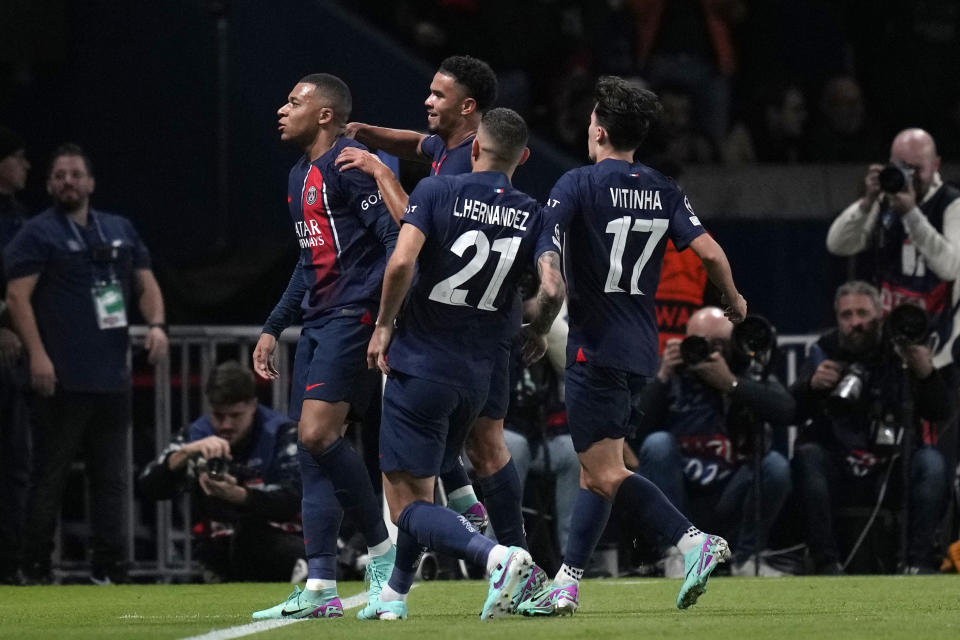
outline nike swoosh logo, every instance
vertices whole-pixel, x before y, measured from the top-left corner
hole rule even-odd
[[[321,382],[322,383],[318,383],[306,386],[306,391],[309,391],[317,387],[325,385],[325,383]]]
[[[285,617],[299,613],[300,613],[308,608],[307,607],[296,610],[289,611],[285,609],[281,610],[281,614],[284,618]]]

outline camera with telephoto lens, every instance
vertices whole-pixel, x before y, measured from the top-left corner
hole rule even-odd
[[[855,362],[848,365],[844,371],[844,375],[831,393],[827,400],[830,411],[835,414],[849,412],[861,398],[867,379],[867,371],[864,365]]]
[[[908,184],[913,180],[914,172],[914,168],[899,165],[894,163],[890,163],[881,170],[878,175],[878,179],[881,190],[887,193],[892,194],[898,193],[905,190]]]
[[[761,315],[747,315],[744,320],[733,327],[731,335],[731,343],[732,367],[737,371],[748,370],[752,373],[762,375],[769,371],[777,346],[777,332],[773,325]]]
[[[688,366],[692,366],[709,359],[712,350],[710,344],[707,339],[701,336],[691,335],[686,337],[681,341],[680,348],[680,352],[684,365]]]
[[[902,303],[891,310],[885,319],[885,329],[890,341],[897,346],[906,346],[926,343],[931,334],[929,317],[925,310],[915,304],[909,303]]]
[[[208,458],[197,458],[196,468],[198,473],[206,472],[211,479],[217,479],[225,475],[229,469],[229,462],[223,457]]]

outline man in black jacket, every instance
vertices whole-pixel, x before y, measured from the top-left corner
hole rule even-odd
[[[760,531],[757,527],[752,486],[755,429],[785,428],[794,417],[794,401],[782,384],[771,376],[755,376],[733,356],[731,341],[733,325],[718,307],[706,307],[695,312],[688,321],[687,336],[699,336],[707,342],[700,362],[685,362],[678,338],[668,340],[654,381],[645,390],[635,411],[642,416],[638,426],[639,472],[654,482],[680,511],[718,530],[731,541],[736,555],[730,571],[735,575],[755,575],[758,546],[763,543],[790,491],[790,469],[786,457],[773,449],[763,451],[761,462]],[[666,577],[676,577],[683,567],[677,549],[668,549],[664,559]],[[759,574],[774,577],[783,574],[760,559]]]
[[[931,554],[934,531],[947,506],[948,480],[944,455],[927,443],[920,420],[905,425],[902,409],[907,399],[912,399],[916,418],[931,421],[942,420],[949,414],[949,392],[940,372],[934,366],[931,348],[925,344],[900,344],[882,338],[880,293],[867,282],[851,281],[839,286],[834,300],[837,327],[821,337],[812,348],[791,390],[798,403],[798,420],[808,422],[794,456],[795,484],[805,509],[804,532],[817,572],[829,574],[843,573],[833,527],[833,507],[871,505],[891,478],[895,485],[901,475],[892,465],[899,457],[903,428],[915,429],[917,445],[911,457],[908,547],[903,569],[906,573],[932,573]],[[904,365],[908,372],[909,390],[902,385]],[[901,492],[891,487],[888,500],[896,500]]]
[[[206,568],[223,580],[290,581],[295,565],[304,555],[299,522],[301,487],[298,469],[296,424],[287,417],[257,402],[253,374],[234,360],[215,367],[206,385],[206,392],[212,411],[184,429],[160,455],[144,469],[138,482],[145,497],[157,500],[172,498],[186,490],[193,490],[196,517],[194,531],[199,533],[198,555]]]

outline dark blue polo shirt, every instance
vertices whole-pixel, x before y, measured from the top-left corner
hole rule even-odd
[[[136,304],[132,286],[134,269],[150,269],[150,260],[148,251],[130,222],[117,215],[91,210],[85,227],[76,227],[78,238],[65,215],[50,208],[26,222],[3,252],[8,281],[40,274],[31,301],[42,341],[54,365],[59,389],[78,392],[116,392],[129,390],[130,374],[127,359],[129,337],[127,328],[102,329],[98,326],[92,291],[96,282],[111,279],[111,269],[106,263],[94,263],[90,249],[106,244],[116,247],[117,259],[112,263],[112,270],[121,284],[129,321]]]

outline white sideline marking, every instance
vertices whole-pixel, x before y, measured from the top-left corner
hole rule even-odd
[[[263,620],[224,629],[214,630],[204,634],[189,637],[182,640],[226,640],[241,637],[308,620],[311,618],[296,619]],[[367,591],[351,596],[340,601],[344,611],[363,605],[367,600]]]

